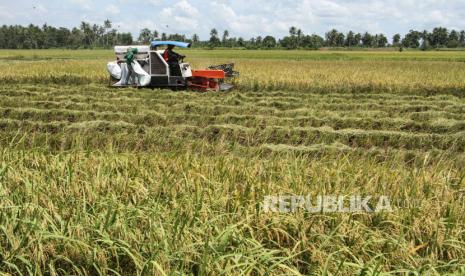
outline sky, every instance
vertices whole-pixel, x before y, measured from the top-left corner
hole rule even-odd
[[[293,0],[181,0],[177,1],[159,0],[47,0],[17,0],[13,1],[0,0],[0,25],[27,25],[31,23],[38,25],[46,24],[58,27],[76,27],[82,21],[101,24],[107,18],[111,20],[115,29],[137,35],[142,27],[169,33],[181,33],[190,36],[196,33],[203,39],[208,39],[210,30],[215,27],[221,34],[226,28],[231,36],[247,38],[270,35],[281,37],[287,34],[290,26],[296,26],[306,34],[317,34],[321,35],[333,28],[346,32],[350,30],[358,32],[384,33],[390,37],[395,33],[406,34],[410,29],[423,30],[430,30],[434,27],[439,26],[456,29],[465,29],[465,0]]]

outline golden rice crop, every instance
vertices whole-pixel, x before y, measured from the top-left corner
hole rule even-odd
[[[115,89],[107,87],[106,61],[112,59],[111,51],[81,51],[43,50],[37,51],[0,51],[0,245],[0,272],[8,274],[136,275],[229,274],[276,275],[364,275],[395,274],[432,275],[465,273],[465,139],[464,54],[460,52],[402,52],[216,51],[192,50],[186,52],[194,67],[201,68],[211,64],[235,61],[241,77],[235,80],[239,89],[226,93],[209,92],[203,93],[129,88]],[[294,213],[265,213],[262,200],[269,195],[354,195],[389,196],[393,212],[367,213],[312,213],[301,210]]]
[[[462,61],[465,57],[460,52],[434,53],[399,53],[393,52],[368,54],[368,58],[362,53],[348,53],[340,57],[319,52],[295,57],[287,51],[264,51],[263,59],[243,57],[243,51],[238,50],[213,52],[214,58],[204,57],[208,54],[203,51],[192,50],[185,52],[194,68],[203,68],[213,64],[228,62],[235,62],[242,76],[235,81],[239,89],[246,90],[308,90],[325,92],[338,91],[358,92],[363,91],[392,91],[396,92],[421,91],[427,93],[435,93],[442,92],[457,93],[462,92],[465,85],[465,65]],[[0,81],[11,83],[17,82],[71,84],[108,83],[108,75],[105,69],[106,62],[113,59],[111,51],[55,51],[50,53],[39,51],[40,56],[31,56],[30,52],[18,51],[11,53],[4,51],[0,53],[0,60],[7,64],[0,73]],[[229,57],[224,59],[221,55]]]

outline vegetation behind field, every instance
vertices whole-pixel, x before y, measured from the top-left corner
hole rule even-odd
[[[190,274],[375,274],[385,272],[426,274],[465,273],[464,191],[465,187],[465,139],[464,54],[460,52],[315,52],[295,51],[191,50],[183,51],[195,68],[234,60],[242,76],[234,81],[239,89],[226,93],[204,93],[143,89],[115,89],[107,87],[106,62],[114,58],[112,51],[75,51],[53,50],[31,51],[0,51],[0,167],[0,271],[14,274],[161,274],[175,272]],[[385,195],[392,199],[393,212],[373,213],[265,213],[261,205],[266,195]]]
[[[228,30],[224,30],[221,35],[216,28],[211,29],[209,39],[201,39],[196,33],[189,37],[183,34],[174,34],[160,33],[156,30],[151,30],[147,28],[140,30],[138,38],[133,38],[131,33],[122,33],[115,29],[111,21],[107,19],[102,25],[81,22],[79,26],[71,29],[60,27],[55,27],[45,24],[41,27],[31,24],[27,26],[15,25],[4,25],[0,27],[0,49],[42,49],[61,48],[72,49],[109,48],[115,45],[121,45],[140,44],[147,45],[154,40],[170,40],[190,42],[193,47],[214,49],[218,47],[231,48],[262,49],[319,49],[325,47],[338,47],[350,49],[371,48],[381,48],[394,47],[402,51],[405,48],[426,50],[439,49],[455,49],[465,47],[465,30],[452,30],[442,27],[437,27],[431,30],[411,30],[402,36],[398,33],[393,35],[392,40],[382,33],[372,34],[367,32],[361,33],[350,31],[343,33],[333,29],[325,33],[323,37],[317,34],[306,34],[300,29],[293,26],[289,28],[289,35],[279,38],[274,37],[268,33],[247,39],[231,36]]]

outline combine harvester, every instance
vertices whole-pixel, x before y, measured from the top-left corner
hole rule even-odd
[[[191,47],[190,43],[171,41],[153,41],[150,46],[115,46],[116,61],[108,63],[107,68],[110,74],[110,85],[113,87],[145,87],[152,88],[187,89],[199,91],[226,91],[232,89],[233,85],[224,82],[225,80],[240,75],[234,69],[234,64],[226,64],[215,66],[211,66],[207,69],[203,70],[192,70],[189,64],[184,62],[181,56],[179,63],[169,65],[163,56],[164,50],[156,50],[160,46],[176,46],[184,48]],[[131,64],[132,71],[124,60],[124,57],[128,51],[132,51],[133,49],[137,49],[134,60]]]

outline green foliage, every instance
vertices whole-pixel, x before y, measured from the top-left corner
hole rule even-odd
[[[396,34],[393,36],[392,43],[394,47],[398,47],[400,44],[401,40],[401,36],[400,34]]]
[[[432,46],[436,48],[445,47],[447,46],[449,34],[448,35],[448,30],[445,28],[440,27],[438,28],[434,28],[433,32],[431,33],[430,40]]]
[[[68,29],[63,27],[59,28],[52,27],[45,24],[41,28],[31,24],[25,27],[17,25],[13,26],[9,26],[3,25],[0,29],[0,48],[15,49],[38,49],[61,48],[77,49],[78,48],[109,47],[110,45],[121,44],[131,44],[133,41],[131,33],[120,33],[113,29],[110,21],[106,20],[102,26],[95,24],[92,25],[86,22],[81,22],[79,28]]]
[[[209,47],[213,49],[214,48],[219,46],[221,42],[218,36],[218,31],[214,28],[213,28],[210,33],[210,37],[211,36],[209,40]]]
[[[345,39],[344,34],[339,32],[335,29],[334,29],[325,34],[326,40],[326,46],[333,47],[340,47],[344,46],[344,41]]]
[[[417,48],[420,46],[420,42],[421,35],[418,31],[410,30],[410,32],[406,35],[405,36],[403,40],[402,38],[402,45],[407,48]]]
[[[145,44],[149,44],[153,39],[154,37],[152,33],[149,29],[145,28],[141,30],[139,36],[138,41]]]
[[[384,34],[356,33],[350,31],[346,34],[334,29],[326,33],[324,38],[316,34],[305,35],[303,31],[294,26],[289,29],[289,35],[279,39],[269,35],[253,37],[248,40],[241,38],[232,37],[228,30],[224,30],[221,38],[217,29],[212,29],[208,40],[201,40],[196,33],[190,38],[178,33],[172,34],[162,33],[160,38],[157,30],[151,31],[146,28],[140,30],[137,43],[147,44],[153,39],[170,40],[191,42],[193,47],[214,49],[218,47],[229,48],[264,49],[271,49],[276,47],[286,49],[318,49],[326,46],[334,48],[343,47],[351,48],[362,46],[368,48],[384,48],[390,46],[388,39]],[[27,27],[19,26],[1,26],[0,31],[0,48],[13,49],[33,49],[66,48],[74,49],[81,48],[109,47],[118,44],[131,44],[135,42],[130,33],[120,33],[113,29],[110,21],[106,20],[102,26],[81,21],[79,28],[68,29],[64,28],[57,28],[45,25],[41,28],[32,24]],[[401,34],[394,35],[391,46],[398,47],[402,44],[406,48],[419,48],[423,50],[434,48],[456,48],[465,46],[465,31],[448,30],[445,28],[440,27],[434,28],[431,33],[426,30],[422,32],[412,30],[401,39]],[[428,47],[424,47],[425,42]]]
[[[262,44],[264,48],[269,49],[275,48],[277,43],[275,38],[271,36],[266,36],[263,40]]]

